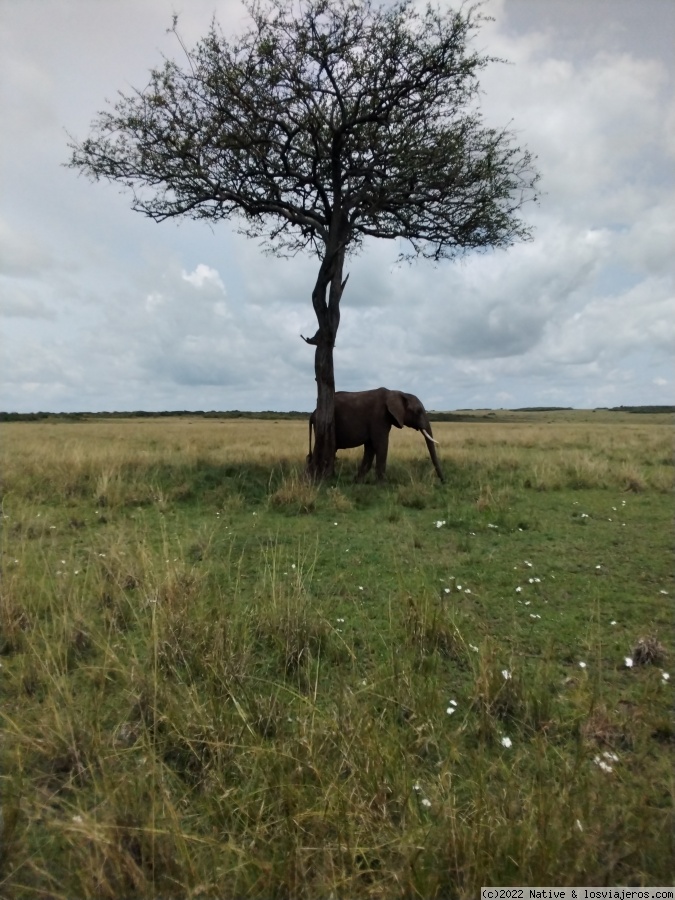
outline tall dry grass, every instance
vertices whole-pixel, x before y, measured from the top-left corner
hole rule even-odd
[[[114,502],[136,477],[143,482],[137,485],[142,499],[158,489],[164,473],[194,470],[197,466],[256,466],[297,478],[302,473],[308,440],[306,422],[197,419],[96,421],[77,423],[5,423],[0,454],[5,492],[20,484],[20,490],[37,498],[42,493],[66,496],[89,493]],[[665,492],[673,489],[674,464],[671,425],[547,423],[533,424],[438,423],[433,431],[440,442],[439,454],[447,475],[507,475],[537,489],[613,487],[636,492],[648,487]],[[427,471],[428,455],[422,438],[416,432],[391,430],[389,465],[405,480],[404,468],[414,463],[417,473]],[[338,452],[340,476],[348,480],[353,475],[362,451],[357,448]]]

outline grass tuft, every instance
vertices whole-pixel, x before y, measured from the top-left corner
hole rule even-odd
[[[269,496],[269,503],[273,508],[285,511],[291,514],[306,514],[314,512],[319,494],[319,488],[311,481],[307,479],[302,475],[293,474],[283,480],[282,484]]]
[[[354,506],[352,500],[337,487],[332,486],[327,488],[327,495],[329,507],[339,512],[348,512],[352,510]]]
[[[665,647],[661,643],[655,636],[647,636],[639,639],[632,650],[632,656],[633,664],[642,666],[647,665],[663,665],[666,653]]]
[[[405,626],[408,639],[418,658],[423,659],[430,654],[437,654],[460,665],[466,665],[467,652],[465,643],[456,627],[448,619],[448,615],[439,601],[417,600],[409,595]]]

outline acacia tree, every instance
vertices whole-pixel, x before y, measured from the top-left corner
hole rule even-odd
[[[512,132],[485,126],[477,102],[479,72],[495,59],[472,50],[470,41],[482,18],[476,7],[442,13],[430,7],[417,13],[411,0],[403,0],[387,8],[373,6],[370,0],[253,0],[248,8],[253,24],[241,38],[228,40],[215,23],[192,51],[181,45],[186,59],[182,67],[170,60],[151,72],[147,87],[124,94],[93,122],[90,138],[72,142],[70,165],[93,178],[119,182],[133,191],[132,207],[157,221],[178,217],[213,220],[236,218],[240,232],[263,240],[278,256],[312,251],[320,261],[311,299],[319,328],[306,342],[314,346],[317,389],[316,445],[308,467],[315,476],[332,474],[335,454],[333,349],[339,324],[345,259],[366,237],[404,239],[402,258],[449,259],[468,249],[507,246],[530,235],[518,213],[525,201],[533,198],[537,177],[529,151],[515,146]]]

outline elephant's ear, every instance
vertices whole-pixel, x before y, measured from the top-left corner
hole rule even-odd
[[[394,425],[399,428],[403,428],[405,421],[405,402],[400,392],[391,391],[387,394],[386,405],[388,411],[392,417]]]

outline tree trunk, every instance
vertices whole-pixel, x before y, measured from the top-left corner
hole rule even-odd
[[[328,251],[322,263],[312,297],[319,327],[315,337],[306,341],[315,345],[315,376],[317,384],[317,401],[315,423],[315,442],[311,457],[307,462],[310,476],[321,479],[334,475],[336,447],[334,412],[335,379],[334,374],[333,350],[340,317],[339,304],[346,282],[342,280],[345,250],[343,245],[332,252]]]
[[[315,351],[315,374],[317,385],[317,401],[315,423],[315,444],[309,466],[310,474],[315,478],[330,478],[334,475],[336,447],[334,413],[334,399],[335,389],[333,355],[333,343],[320,339]]]

